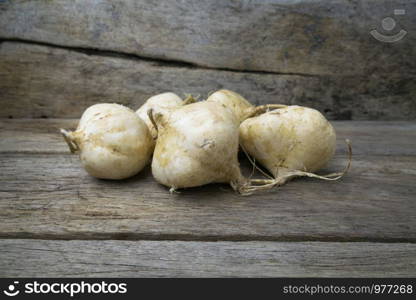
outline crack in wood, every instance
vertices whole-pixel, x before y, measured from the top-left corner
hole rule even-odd
[[[153,234],[117,233],[107,233],[90,235],[81,233],[67,234],[64,237],[58,234],[9,233],[11,234],[0,233],[0,239],[11,240],[17,239],[38,240],[55,240],[64,241],[77,240],[82,241],[86,240],[93,241],[170,241],[197,242],[292,242],[296,243],[311,242],[322,242],[353,243],[364,243],[368,242],[375,243],[386,243],[390,244],[403,243],[416,244],[416,238],[402,238],[388,237],[384,238],[365,236],[361,237],[331,236],[289,236],[269,236],[247,235],[199,235],[177,234]]]
[[[111,58],[112,57],[129,60],[138,61],[143,61],[152,63],[158,66],[169,67],[176,67],[190,69],[213,70],[219,71],[239,73],[276,75],[310,77],[321,77],[323,75],[302,73],[293,73],[277,72],[257,70],[246,70],[227,68],[210,67],[179,60],[175,60],[153,56],[144,56],[125,52],[121,52],[97,48],[66,46],[56,44],[48,42],[37,41],[18,38],[4,38],[0,37],[0,45],[5,42],[14,43],[19,43],[31,45],[42,46],[77,52],[92,56],[92,55]]]

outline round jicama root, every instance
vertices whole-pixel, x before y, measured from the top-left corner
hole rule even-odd
[[[143,169],[150,159],[154,145],[152,137],[146,125],[133,110],[118,104],[97,104],[88,108],[83,114],[80,120],[76,131],[70,132],[60,129],[72,153],[79,153],[82,164],[87,172],[92,176],[103,179],[123,179],[134,175]]]
[[[272,109],[283,108],[288,106],[280,104],[270,104],[257,106],[254,106],[238,93],[228,90],[223,89],[215,92],[208,97],[206,101],[219,103],[223,105],[234,113],[240,123],[248,118]]]
[[[258,183],[262,185],[259,189],[263,189],[282,184],[295,177],[306,176],[328,180],[336,180],[343,176],[349,168],[351,159],[351,148],[348,140],[350,159],[347,167],[343,172],[320,176],[312,173],[324,167],[334,155],[336,144],[336,134],[334,129],[321,113],[311,108],[296,106],[288,106],[287,108],[277,109],[246,120],[240,126],[240,144],[245,151],[259,162],[271,173],[272,177],[266,180],[254,179],[250,183]]]
[[[229,183],[234,190],[244,194],[247,183],[247,179],[242,176],[237,158],[239,143],[238,138],[239,123],[233,113],[218,103],[204,101],[191,104],[172,110],[167,114],[158,113],[154,114],[150,109],[149,115],[155,124],[158,131],[158,136],[152,162],[152,172],[155,179],[160,183],[171,188],[171,192],[177,189],[194,187],[212,183]]]
[[[167,110],[191,103],[195,101],[193,97],[189,95],[184,101],[177,95],[171,92],[167,92],[160,94],[156,95],[149,98],[136,112],[139,116],[147,125],[151,133],[153,138],[156,139],[157,137],[157,131],[148,116],[148,112],[151,108],[154,113],[165,113]]]
[[[232,111],[236,116],[239,121],[242,122],[247,114],[247,112],[253,110],[254,106],[250,103],[243,97],[237,93],[232,91],[223,89],[213,93],[208,97],[206,101],[219,103],[223,105]]]

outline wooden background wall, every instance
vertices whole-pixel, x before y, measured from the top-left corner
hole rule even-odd
[[[357,120],[414,120],[416,115],[416,1],[354,0],[251,0],[176,1],[140,0],[41,0],[35,1],[13,0],[0,0],[0,117],[18,118],[25,117],[78,118],[85,108],[96,102],[115,102],[125,104],[136,110],[150,95],[166,91],[199,94],[204,98],[211,91],[221,88],[226,88],[238,91],[254,103],[291,103],[314,107],[325,113],[330,119]],[[382,32],[380,22],[385,16],[393,16],[393,9],[405,9],[406,15],[394,17],[397,22],[396,30],[405,29],[408,33],[404,39],[392,44],[379,42],[368,33],[375,28]]]

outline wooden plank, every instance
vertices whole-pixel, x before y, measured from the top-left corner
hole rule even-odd
[[[78,120],[70,119],[0,119],[0,153],[68,153],[68,147],[63,141],[62,136],[59,132],[59,128],[71,129],[75,129],[77,125]]]
[[[88,176],[80,166],[77,156],[59,154],[4,154],[0,158],[0,237],[18,238],[89,239],[176,239],[199,240],[267,240],[382,241],[416,241],[416,203],[413,198],[416,193],[416,156],[371,156],[355,157],[351,172],[339,182],[327,182],[310,179],[298,179],[277,190],[245,197],[237,195],[226,185],[211,185],[184,190],[179,194],[170,195],[167,189],[153,181],[149,168],[133,178],[122,181],[112,181],[98,180]],[[346,165],[346,158],[337,156],[323,173],[338,170]],[[249,174],[250,170],[246,164],[245,173]]]
[[[223,88],[234,90],[242,94],[254,104],[281,103],[304,105],[321,110],[329,119],[378,120],[416,120],[416,102],[413,97],[416,86],[415,77],[401,69],[402,73],[398,76],[392,73],[379,75],[373,74],[370,81],[367,76],[305,76],[226,71],[204,69],[174,64],[163,64],[132,58],[88,54],[58,48],[10,42],[5,42],[0,45],[0,98],[2,102],[0,117],[29,118],[33,117],[78,118],[88,106],[101,102],[117,102],[136,109],[150,96],[167,91],[172,91],[182,96],[186,93],[199,94],[203,98],[207,97],[208,93]]]
[[[77,1],[60,0],[52,1],[46,0],[34,1],[17,0],[0,2],[0,37],[25,39],[76,47],[96,48],[133,54],[160,59],[185,61],[208,67],[268,71],[284,73],[323,74],[398,74],[415,73],[415,36],[410,34],[416,30],[416,21],[410,17],[416,13],[416,7],[413,1],[369,0],[362,1],[288,0],[218,1],[176,1],[162,2],[155,0]],[[392,46],[376,40],[370,35],[370,31],[376,29],[383,34],[393,35],[381,28],[381,21],[387,16],[393,16],[397,23],[394,34],[403,29],[409,32],[403,39]],[[405,9],[406,15],[397,17],[393,13],[396,8]]]
[[[301,242],[297,243],[275,242],[203,242],[169,241],[62,241],[40,240],[0,240],[0,277],[204,277],[377,277],[416,277],[416,244],[363,243]]]
[[[352,141],[354,155],[416,155],[416,122],[387,122],[375,121],[367,122],[363,121],[359,122],[355,121],[332,121],[337,133],[337,153],[341,155],[346,153],[346,148],[344,140],[348,138]],[[0,119],[0,153],[69,153],[67,146],[59,132],[59,128],[73,129],[76,128],[77,120],[71,119]]]

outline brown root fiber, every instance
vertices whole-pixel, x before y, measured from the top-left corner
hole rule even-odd
[[[245,119],[257,116],[258,115],[262,114],[271,110],[284,108],[288,107],[288,105],[280,104],[265,104],[267,105],[262,105],[255,107],[252,109],[250,109],[246,116],[243,118]]]
[[[64,139],[68,145],[69,149],[70,149],[71,153],[76,153],[79,151],[79,147],[71,135],[71,132],[68,131],[64,129],[60,129],[60,133],[63,135]]]
[[[343,177],[349,170],[351,165],[352,159],[352,148],[350,140],[346,139],[345,141],[347,145],[348,149],[348,162],[345,168],[340,172],[332,173],[324,175],[320,175],[313,173],[297,170],[293,170],[281,168],[275,178],[270,178],[270,176],[263,171],[260,171],[269,179],[250,179],[249,184],[243,187],[244,193],[249,194],[253,193],[257,191],[266,190],[283,185],[292,179],[298,177],[308,177],[320,179],[322,180],[333,181],[337,180]],[[256,165],[243,148],[244,153],[246,154],[250,162],[250,163],[254,164],[254,167],[259,170],[260,168]]]

